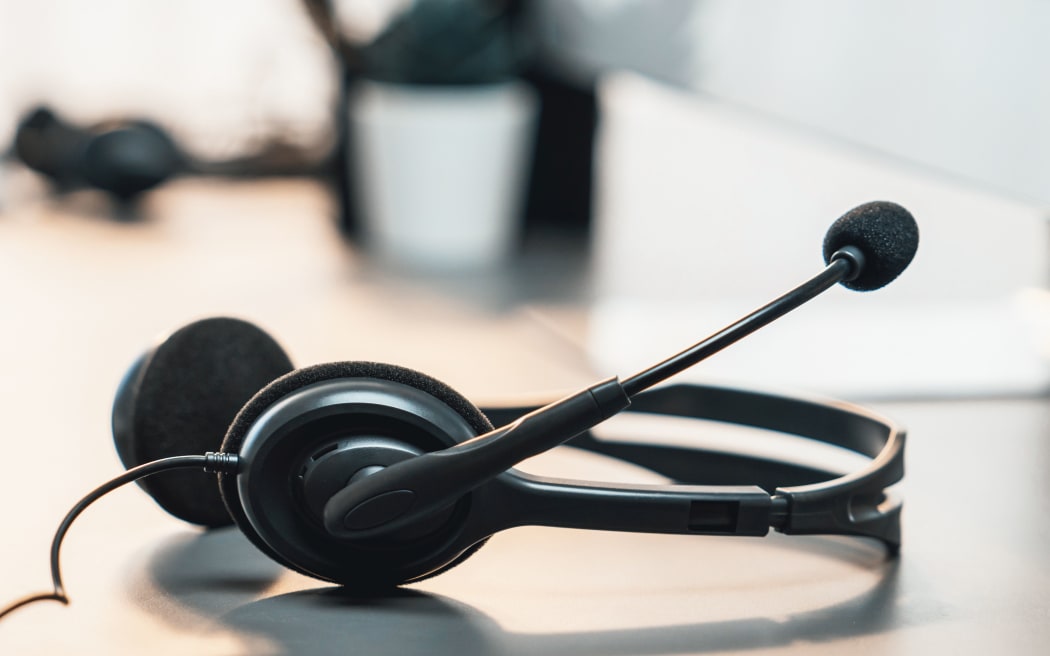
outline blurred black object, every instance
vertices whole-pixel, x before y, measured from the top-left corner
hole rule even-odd
[[[184,159],[170,137],[158,125],[142,120],[107,123],[88,128],[73,125],[63,120],[47,107],[39,107],[30,112],[18,125],[14,142],[14,152],[27,166],[50,178],[58,190],[66,191],[84,187],[93,187],[106,191],[121,202],[129,202],[143,192],[160,184],[184,168]]]
[[[529,178],[525,208],[526,226],[553,226],[572,231],[587,232],[592,224],[593,154],[598,114],[598,104],[593,83],[573,83],[542,67],[536,66],[526,73],[525,79],[534,86],[540,99],[540,107],[532,167]]]
[[[179,147],[163,128],[147,120],[128,120],[110,121],[87,127],[72,124],[47,107],[41,106],[29,111],[18,124],[11,153],[28,167],[46,176],[59,194],[89,187],[106,192],[121,206],[131,205],[144,193],[179,175],[200,175],[239,178],[258,178],[267,176],[322,175],[333,168],[333,154],[327,148],[322,152],[286,141],[284,135],[275,135],[259,144],[248,154],[229,160],[201,160]],[[125,219],[137,216],[119,211],[116,217]]]

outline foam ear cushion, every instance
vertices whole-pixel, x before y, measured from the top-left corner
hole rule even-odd
[[[232,318],[212,318],[193,323],[175,332],[136,362],[122,384],[113,408],[113,427],[115,446],[124,466],[129,468],[160,458],[179,455],[196,455],[219,450],[226,431],[242,406],[260,389],[293,368],[288,356],[274,339],[252,324]],[[168,512],[188,522],[210,527],[229,525],[232,521],[224,506],[214,475],[191,470],[180,470],[157,474],[140,481],[141,486]]]
[[[234,454],[238,452],[254,422],[272,405],[293,392],[312,384],[339,378],[372,378],[397,382],[423,391],[443,402],[459,414],[478,435],[490,431],[494,428],[485,415],[472,403],[446,384],[417,371],[394,365],[370,362],[336,362],[316,365],[295,371],[275,380],[261,390],[244,406],[231,425],[222,444],[222,452]],[[262,551],[278,562],[303,574],[312,575],[269,547],[253,528],[241,505],[235,475],[219,474],[219,488],[229,514],[250,540]],[[431,576],[447,570],[463,561],[483,545],[482,541]]]

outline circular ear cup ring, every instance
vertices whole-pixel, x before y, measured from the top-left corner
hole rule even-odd
[[[275,380],[248,402],[231,425],[221,450],[241,457],[241,468],[237,474],[219,474],[220,489],[230,515],[253,543],[277,562],[306,575],[359,588],[395,585],[433,576],[463,561],[481,546],[480,542],[465,551],[448,549],[469,507],[469,495],[450,510],[440,523],[410,535],[380,541],[348,542],[328,535],[320,521],[309,512],[303,489],[307,469],[337,449],[344,455],[363,444],[365,455],[353,455],[352,466],[341,468],[333,489],[341,489],[353,475],[390,462],[383,457],[397,459],[446,447],[492,429],[491,423],[478,408],[445,384],[419,372],[392,365],[367,362],[340,362],[307,367]]]
[[[210,318],[184,326],[139,358],[126,375],[118,390],[113,409],[113,435],[118,454],[126,469],[168,456],[199,454],[219,449],[224,435],[239,410],[257,391],[276,378],[292,370],[292,364],[282,348],[265,332],[249,323],[232,318]],[[213,475],[191,470],[164,472],[138,482],[167,512],[186,521],[208,527],[229,525],[232,521],[223,504]]]

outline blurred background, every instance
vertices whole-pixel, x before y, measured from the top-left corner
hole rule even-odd
[[[698,367],[685,378],[860,400],[899,417],[910,428],[906,557],[898,566],[844,542],[691,542],[535,528],[495,537],[469,564],[420,587],[442,601],[405,616],[313,603],[314,582],[279,569],[234,534],[203,542],[132,489],[92,508],[62,560],[77,603],[34,606],[2,629],[11,653],[299,653],[313,640],[344,649],[347,628],[376,653],[397,653],[403,637],[430,653],[445,635],[451,646],[480,641],[479,653],[580,653],[680,653],[687,648],[842,653],[847,640],[869,651],[879,638],[895,653],[1042,653],[1046,614],[1045,517],[1050,336],[1047,215],[1050,195],[1050,4],[1042,0],[802,0],[794,2],[707,0],[36,0],[0,0],[0,402],[6,422],[0,483],[6,539],[0,565],[5,597],[36,589],[47,579],[46,553],[55,522],[82,493],[121,470],[109,429],[114,389],[150,340],[198,318],[221,314],[255,321],[285,346],[296,366],[339,360],[387,361],[434,375],[479,404],[570,391],[608,375],[628,375],[732,321],[820,271],[820,243],[830,223],[856,205],[878,199],[898,202],[916,215],[921,235],[917,258],[899,280],[871,295],[837,289]],[[555,453],[535,473],[648,483],[652,474]],[[681,567],[698,559],[725,567]]]
[[[518,12],[520,61],[502,63],[506,77],[535,68],[584,88],[602,71],[629,69],[963,177],[1021,197],[1048,202],[1050,136],[1045,121],[1050,100],[1045,35],[1050,9],[1036,0],[1015,0],[1001,3],[924,1],[883,3],[812,1],[784,7],[774,2],[745,7],[718,0],[571,0],[522,2],[447,3]],[[34,105],[48,103],[81,125],[121,117],[145,117],[160,123],[191,153],[211,160],[254,154],[268,142],[291,143],[319,155],[330,148],[341,64],[307,13],[329,13],[327,26],[344,42],[363,48],[411,3],[406,0],[350,0],[189,1],[165,8],[110,0],[87,3],[53,0],[28,4],[9,1],[0,4],[0,139],[10,144],[19,117]],[[352,72],[366,76],[389,63],[385,59],[371,66],[345,61]],[[462,29],[435,38],[464,39]]]
[[[0,138],[5,154],[0,180],[0,217],[27,216],[25,208],[44,206],[128,223],[158,221],[156,193],[181,180],[310,180],[323,190],[326,218],[349,258],[369,270],[394,272],[425,287],[455,278],[457,289],[500,304],[545,299],[587,304],[590,327],[578,343],[596,369],[620,371],[652,356],[637,346],[639,333],[686,340],[708,316],[721,317],[777,289],[768,281],[806,277],[815,262],[793,256],[815,250],[824,226],[854,204],[882,197],[903,203],[919,217],[925,239],[915,266],[890,299],[867,305],[872,315],[852,323],[910,322],[936,346],[948,331],[961,340],[931,356],[922,370],[943,369],[961,344],[991,341],[1021,344],[1013,352],[989,351],[979,367],[902,387],[896,360],[861,387],[828,371],[771,381],[862,393],[961,393],[1037,389],[1046,384],[1043,289],[1047,280],[1045,210],[1050,201],[1050,44],[1050,6],[1035,0],[983,1],[738,3],[716,0],[224,0],[157,5],[112,0],[4,2],[0,6]],[[778,266],[771,277],[736,255],[746,250]],[[864,353],[871,334],[841,350]],[[730,360],[721,376],[749,365]],[[974,333],[948,327],[972,324]],[[759,349],[744,359],[764,360]]]

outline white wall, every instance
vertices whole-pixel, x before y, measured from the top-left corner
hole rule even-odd
[[[701,6],[695,86],[717,96],[757,108],[854,141],[987,184],[1002,191],[1050,204],[1050,38],[1050,3],[1038,0],[938,0],[906,1],[814,0],[786,3],[709,0]]]
[[[797,0],[791,2],[720,0],[541,0],[551,26],[548,50],[574,68],[595,74],[603,70],[626,67],[856,143],[943,171],[1015,197],[1050,204],[1050,2],[1038,0]]]

